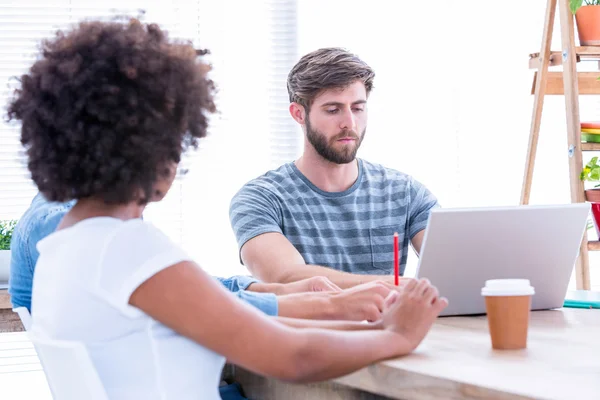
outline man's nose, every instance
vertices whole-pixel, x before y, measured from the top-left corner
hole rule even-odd
[[[355,130],[355,117],[351,109],[346,109],[342,114],[340,122],[340,129],[345,130]]]

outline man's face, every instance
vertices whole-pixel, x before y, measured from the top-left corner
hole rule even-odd
[[[367,111],[366,107],[367,97],[365,86],[362,82],[358,81],[343,89],[329,89],[318,95],[314,100],[309,113],[306,118],[306,132],[308,140],[320,156],[329,161],[338,164],[345,164],[353,161],[365,135],[367,120]]]

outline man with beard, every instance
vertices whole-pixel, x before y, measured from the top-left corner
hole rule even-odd
[[[339,48],[323,48],[303,56],[289,73],[287,84],[290,101],[289,111],[293,119],[302,126],[305,135],[303,156],[246,183],[233,198],[230,207],[230,219],[239,247],[241,260],[255,276],[264,281],[282,283],[317,275],[325,276],[343,289],[369,281],[378,280],[394,285],[393,234],[398,233],[401,252],[400,273],[405,271],[409,241],[419,254],[430,210],[439,204],[427,188],[407,174],[356,158],[367,127],[367,101],[373,87],[374,71],[356,55]]]

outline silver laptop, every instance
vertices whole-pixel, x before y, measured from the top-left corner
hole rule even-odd
[[[590,207],[586,202],[562,205],[494,207],[494,208],[438,209],[432,210],[426,230],[416,273],[417,277],[429,279],[449,301],[449,305],[441,315],[469,315],[485,313],[485,302],[480,293],[487,279],[512,278],[524,278],[530,280],[535,289],[535,294],[532,299],[532,310],[548,309],[562,307],[587,223]]]

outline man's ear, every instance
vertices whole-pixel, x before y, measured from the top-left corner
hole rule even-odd
[[[292,102],[289,107],[289,110],[290,114],[295,121],[303,126],[306,122],[306,112],[303,106],[295,102]]]

